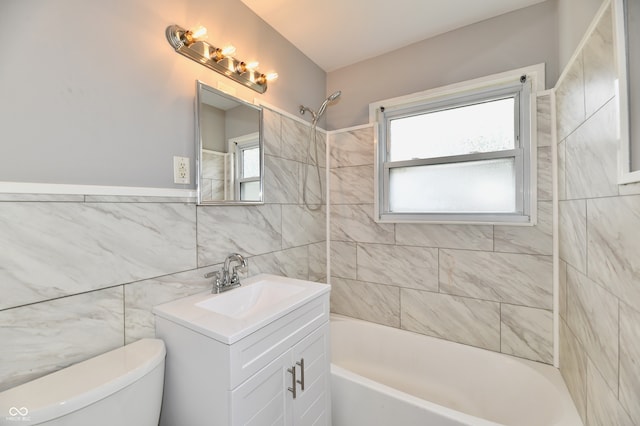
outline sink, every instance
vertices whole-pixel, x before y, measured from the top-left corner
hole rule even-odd
[[[245,286],[230,290],[215,297],[211,297],[196,304],[197,307],[206,309],[219,314],[236,319],[242,319],[255,315],[261,311],[268,310],[274,305],[291,296],[304,291],[304,287],[290,284],[274,280],[265,279],[252,284],[254,285]]]
[[[213,294],[209,291],[173,301],[153,308],[154,314],[226,344],[232,344],[245,337],[267,324],[281,317],[320,296],[330,291],[330,285],[267,274],[260,274],[242,281],[242,286],[219,294]]]

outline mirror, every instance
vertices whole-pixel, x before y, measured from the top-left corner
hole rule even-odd
[[[262,108],[231,96],[197,80],[196,103],[196,144],[198,179],[197,184],[198,204],[257,204],[263,202],[263,167]]]

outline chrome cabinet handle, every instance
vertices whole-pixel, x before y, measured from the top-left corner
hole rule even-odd
[[[292,392],[293,398],[294,399],[296,399],[297,394],[296,383],[297,383],[296,378],[296,366],[291,366],[293,367],[287,370],[287,371],[292,374],[292,387],[288,387],[288,391]]]
[[[301,379],[297,381],[301,386],[301,390],[304,391],[305,387],[305,381],[304,376],[305,378],[304,367],[304,358],[301,358],[300,362],[296,362],[296,364],[300,366],[301,370],[301,375],[300,373]]]

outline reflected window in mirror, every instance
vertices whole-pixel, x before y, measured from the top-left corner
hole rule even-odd
[[[263,202],[263,171],[262,112],[261,108],[229,95],[198,81],[196,101],[196,148],[198,159],[198,204],[257,204]]]

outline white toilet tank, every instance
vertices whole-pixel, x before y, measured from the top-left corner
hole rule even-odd
[[[144,339],[101,355],[0,393],[0,425],[96,426],[158,426],[163,388],[165,357],[166,353],[164,341],[156,339]]]

